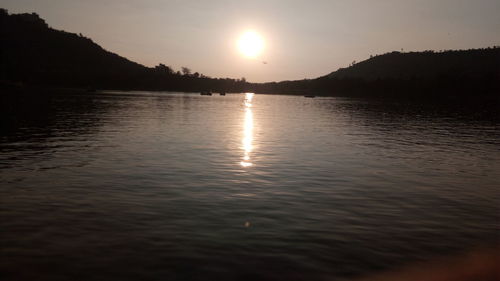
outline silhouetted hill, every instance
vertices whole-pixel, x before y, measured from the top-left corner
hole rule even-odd
[[[418,52],[410,52],[406,53],[394,52],[373,57],[367,60],[354,64],[347,68],[342,68],[328,75],[329,78],[336,78],[340,79],[351,78],[359,78],[365,80],[371,81],[379,79],[395,79],[432,78],[449,75],[471,77],[476,78],[478,77],[499,74],[500,66],[500,48],[488,48],[463,51],[452,51],[436,52],[432,51]]]
[[[431,51],[402,53],[396,52],[380,55],[358,63],[353,63],[349,68],[343,68],[324,76],[315,79],[275,82],[260,84],[252,84],[251,88],[258,92],[269,93],[284,93],[326,95],[359,96],[426,97],[440,97],[444,96],[463,97],[493,96],[497,98],[500,96],[500,47],[493,48],[453,51],[435,52]]]
[[[2,44],[1,50],[1,76],[3,80],[20,80],[26,83],[46,83],[55,82],[69,86],[88,86],[96,84],[113,77],[118,73],[122,76],[134,76],[145,72],[147,68],[120,56],[105,50],[88,38],[71,33],[52,29],[36,14],[29,14],[7,15],[4,11],[0,16],[1,27],[0,36]]]
[[[15,14],[9,15],[6,10],[0,8],[0,80],[4,83],[16,83],[22,85],[33,85],[55,87],[70,87],[112,89],[172,90],[191,91],[211,90],[224,91],[243,91],[246,84],[244,79],[214,79],[192,71],[184,67],[182,73],[162,64],[152,68],[146,67],[104,49],[90,39],[76,34],[50,28],[47,23],[36,14]]]
[[[500,96],[500,47],[459,51],[432,52],[434,51],[400,53],[394,52],[374,57],[315,79],[262,83],[247,83],[245,79],[211,78],[183,67],[181,72],[162,64],[152,68],[141,65],[104,49],[90,39],[76,34],[52,29],[36,14],[19,14],[9,15],[6,10],[0,9],[0,84],[32,85],[50,87],[69,87],[107,89],[138,90],[216,91],[233,92],[251,91],[261,93],[329,95],[342,96],[356,96],[435,97],[448,96],[459,97]]]

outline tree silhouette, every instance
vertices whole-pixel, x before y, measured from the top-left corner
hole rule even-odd
[[[157,71],[157,72],[170,75],[174,73],[174,72],[170,67],[165,65],[161,63],[159,65],[155,67],[155,71]]]
[[[191,70],[187,67],[182,67],[181,70],[183,74],[183,75],[188,76],[191,74]]]

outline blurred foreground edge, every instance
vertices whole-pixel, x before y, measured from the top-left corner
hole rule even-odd
[[[496,281],[500,280],[500,243],[487,247],[477,248],[471,251],[458,255],[438,258],[425,262],[421,262],[403,267],[398,270],[380,273],[358,279],[355,281],[394,281],[398,280],[411,281]]]

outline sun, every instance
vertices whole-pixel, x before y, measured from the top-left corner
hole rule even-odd
[[[264,48],[264,41],[263,39],[257,32],[253,31],[247,31],[243,34],[242,34],[238,41],[238,47],[240,52],[245,56],[249,58],[254,58],[258,56],[262,51]]]

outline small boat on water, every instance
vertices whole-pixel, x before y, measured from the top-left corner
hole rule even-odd
[[[224,92],[220,92],[220,96],[225,96],[227,94]]]
[[[310,98],[314,98],[317,96],[311,95],[306,95],[303,97]]]
[[[213,94],[209,91],[203,91],[199,93],[201,94],[199,95],[206,95],[210,96]]]

